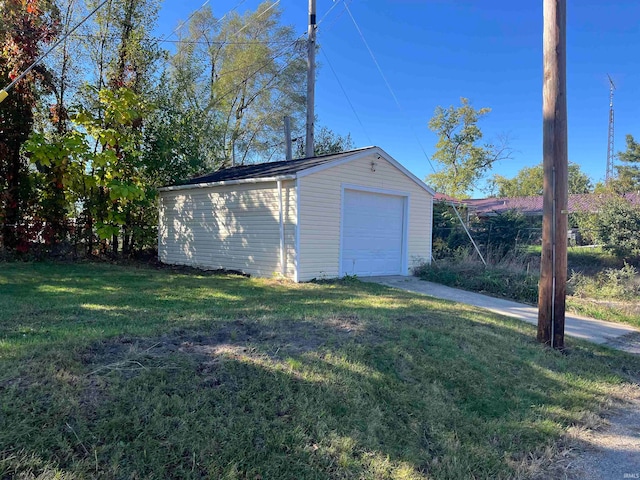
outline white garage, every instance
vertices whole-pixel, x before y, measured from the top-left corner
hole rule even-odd
[[[431,259],[432,208],[434,192],[379,147],[369,147],[338,154],[286,161],[234,167],[189,180],[186,184],[160,188],[158,253],[164,263],[195,266],[200,268],[233,270],[264,277],[283,276],[296,281],[345,276],[407,275],[413,265]]]

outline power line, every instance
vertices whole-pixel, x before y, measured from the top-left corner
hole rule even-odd
[[[175,34],[196,15],[196,13],[202,9],[208,4],[210,0],[206,0],[199,8],[192,12],[186,20],[181,22],[170,34],[160,41],[165,41],[169,38]],[[239,5],[243,3],[244,0],[242,0],[234,9],[238,7]]]
[[[323,29],[325,32],[331,29],[341,17],[344,13],[345,12],[344,5],[343,7],[337,15],[337,16],[332,19],[331,23],[330,23]],[[329,14],[337,5],[341,4],[342,3],[336,0],[333,0],[334,2],[333,6],[327,12],[322,18],[318,25],[324,21]],[[343,0],[346,2],[348,0]]]
[[[389,82],[369,45],[348,6],[345,0],[343,0],[344,6],[369,53],[377,69],[384,81],[399,110],[403,114],[413,133],[415,138],[430,166],[434,173],[438,173],[437,172],[416,132],[403,109]],[[464,223],[460,214],[455,205],[451,202],[450,204],[464,228],[470,240],[483,263],[486,267],[487,264],[471,234]]]
[[[217,102],[227,97],[228,95],[233,93],[237,87],[247,80],[248,80],[256,75],[264,68],[270,64],[275,60],[286,54],[288,49],[287,46],[279,51],[272,57],[270,57],[267,61],[257,64],[248,65],[250,67],[254,65],[260,65],[257,69],[253,71],[238,84],[234,85],[224,93],[216,98]],[[294,61],[299,57],[294,57],[281,66],[273,76],[274,79]],[[306,32],[290,42],[289,46],[294,46],[306,33]],[[223,72],[220,75],[225,75],[244,69],[245,67],[242,68]],[[210,105],[208,108],[212,107],[214,105]]]
[[[259,18],[270,10],[274,7],[279,4],[281,0],[276,0],[276,1],[269,6],[269,7],[259,14],[257,18]],[[247,23],[240,29],[233,34],[231,35],[233,36],[237,35],[250,25]]]
[[[0,90],[0,103],[8,96],[8,91],[28,73],[50,53],[72,33],[100,9],[109,0],[104,0],[97,6],[77,24],[73,27],[74,28],[56,42],[45,53],[40,56],[25,70],[19,75],[6,87]]]
[[[247,0],[239,0],[241,1],[219,19],[216,20],[212,26],[212,27],[218,25],[228,15],[235,10]],[[223,46],[227,44],[233,44],[227,39],[232,38],[248,27],[250,23],[247,23],[241,28],[227,37],[224,42],[222,42],[218,45]],[[281,0],[277,0],[266,9],[261,12],[256,18],[257,19],[266,13],[278,4],[279,4]],[[204,35],[205,31],[201,31],[197,37],[190,41],[197,41]],[[166,66],[167,62],[171,59],[168,57],[162,61],[162,67]],[[174,31],[175,32],[183,26],[187,21],[181,23]],[[209,0],[206,1],[198,10],[202,8],[207,4]],[[188,19],[188,20],[192,18],[195,14],[195,11]],[[292,46],[295,42],[291,43]]]
[[[343,1],[345,9],[353,22],[355,27],[367,49],[374,63],[386,86],[401,113],[403,114],[413,133],[417,142],[420,147],[432,170],[436,173],[438,172],[433,165],[430,158],[427,154],[425,149],[417,134],[401,105],[395,93],[376,58],[361,30],[346,2],[347,1]]]
[[[143,39],[152,41],[156,43],[188,44],[215,45],[256,45],[254,44],[263,45],[281,45],[288,44],[290,41],[263,41],[259,40],[249,41],[239,41],[235,42],[223,41],[214,41],[182,40],[172,40],[164,39],[161,37],[140,37]],[[70,37],[79,38],[93,38],[118,39],[118,35],[111,35],[103,36],[96,34],[75,34]]]
[[[322,23],[335,7],[336,7],[341,3],[339,2],[334,0],[333,4],[329,9],[321,18],[317,23],[318,28],[319,27],[321,23]]]
[[[353,112],[370,144],[374,144],[358,114],[345,89],[330,61],[325,51],[321,47],[320,51],[323,55],[336,79],[347,101]]]

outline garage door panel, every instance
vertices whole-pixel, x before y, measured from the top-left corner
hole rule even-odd
[[[389,275],[402,273],[405,197],[352,190],[345,190],[343,219],[342,268],[342,274],[354,274],[363,276],[372,275]]]

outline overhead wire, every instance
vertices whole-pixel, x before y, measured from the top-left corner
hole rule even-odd
[[[193,12],[191,14],[187,19],[179,24],[165,39],[160,41],[165,41],[169,38],[175,34],[190,20],[195,16],[197,12],[204,8],[209,2],[211,0],[206,0],[200,7]],[[228,15],[233,11],[240,7],[247,0],[240,0],[233,8],[228,11],[220,18],[216,20],[212,26],[216,26]],[[164,67],[169,60],[167,56],[162,63]],[[196,38],[197,41],[205,32],[201,32]]]
[[[190,14],[187,19],[179,23],[177,27],[168,35],[157,42],[167,41],[168,37],[169,38],[175,34],[197,14],[197,12],[204,8],[211,0],[206,0],[201,6]],[[242,0],[234,9],[238,7],[245,0]]]
[[[332,19],[330,23],[323,28],[325,32],[330,30],[337,22],[341,18],[345,11],[344,6],[343,7],[336,16]],[[333,0],[334,2],[333,6],[327,11],[318,24],[318,26],[326,19],[331,11],[337,6],[343,3],[338,0]],[[347,0],[350,2],[353,0]]]
[[[411,129],[414,135],[416,140],[429,164],[434,173],[437,172],[430,159],[412,124],[408,120],[406,113],[400,103],[394,91],[375,56],[366,39],[354,17],[345,0],[343,0],[344,6],[355,27],[370,55],[375,65],[396,105],[405,118]]]
[[[408,118],[388,80],[360,28],[346,2],[346,0],[343,0],[344,7],[352,21],[355,27],[370,55],[387,88],[401,113],[403,114],[413,133],[417,142],[434,173],[438,173],[434,166],[415,130],[412,123],[408,121]],[[470,232],[466,226],[458,210],[453,202],[449,202],[461,223],[470,240],[484,265],[488,265],[474,240]]]
[[[39,63],[57,47],[61,43],[66,40],[67,37],[83,24],[101,8],[109,0],[104,0],[99,4],[77,24],[68,32],[51,46],[46,52],[41,55],[8,85],[0,90],[0,104],[8,95],[8,91],[25,76]]]
[[[320,19],[317,23],[317,27],[319,27],[326,18],[331,12],[336,7],[341,3],[334,0],[333,3],[333,4],[329,9]]]
[[[368,133],[368,132],[358,114],[345,89],[330,61],[324,49],[321,48],[320,51],[325,59],[338,83],[349,105],[368,140],[370,145],[374,143]]]
[[[274,7],[279,4],[281,0],[277,0],[273,3],[267,8],[259,14],[257,18],[259,18],[270,10]],[[247,23],[240,29],[236,32],[233,34],[235,35],[239,34],[241,32],[250,25]]]
[[[154,37],[148,36],[139,38],[151,41],[155,43],[191,44],[214,45],[222,45],[226,44],[233,45],[280,45],[289,44],[289,41],[263,41],[259,40],[231,42],[214,41],[210,42],[209,41],[187,40],[174,40],[164,39],[161,37]],[[69,37],[76,38],[93,38],[118,39],[117,35],[82,34],[73,34]]]
[[[305,32],[287,45],[287,46],[281,50],[264,62],[248,65],[247,67],[250,67],[254,65],[259,65],[257,69],[252,72],[239,83],[241,84],[258,73],[264,68],[273,62],[273,60],[277,59],[288,53],[288,47],[293,46],[303,37],[307,34]],[[289,66],[296,58],[296,56],[279,68],[274,76],[275,77]],[[233,87],[217,98],[217,100],[221,100],[234,91],[240,84],[232,86]],[[226,75],[238,71],[242,70],[246,67],[242,67],[237,69],[221,72],[220,76]]]

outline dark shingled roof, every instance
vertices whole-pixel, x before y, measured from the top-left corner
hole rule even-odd
[[[366,147],[336,154],[332,154],[308,158],[290,160],[238,166],[223,169],[201,176],[193,178],[183,183],[187,185],[249,179],[253,179],[277,177],[293,175],[300,171],[337,160],[362,151],[375,149],[377,147]]]

